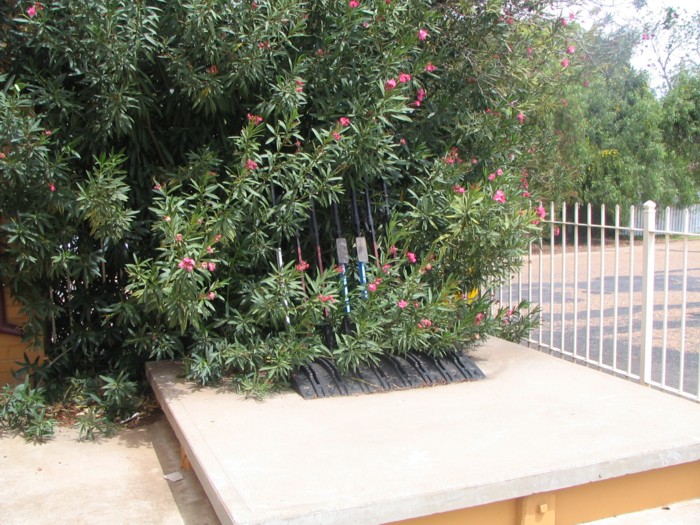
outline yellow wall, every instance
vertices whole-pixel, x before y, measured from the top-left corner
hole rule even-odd
[[[0,333],[0,386],[9,383],[17,382],[12,374],[12,370],[16,370],[19,366],[17,362],[23,362],[23,356],[25,352],[32,362],[37,357],[43,358],[43,350],[32,345],[22,341],[21,336],[13,335],[4,333]],[[3,289],[5,309],[5,316],[6,322],[17,325],[21,325],[24,320],[24,318],[20,311],[19,305],[13,301],[7,289]]]
[[[700,497],[700,461],[673,466],[620,477],[535,495],[464,509],[393,523],[405,525],[573,525],[604,518],[662,506]]]

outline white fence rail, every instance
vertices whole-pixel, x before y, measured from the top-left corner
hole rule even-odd
[[[623,211],[618,206],[613,210],[576,205],[571,207],[550,205],[546,226],[548,233],[541,243],[533,244],[519,274],[496,292],[498,302],[512,305],[524,300],[541,306],[541,325],[527,337],[526,343],[546,351],[700,401],[700,252],[700,230],[692,231],[693,210],[680,211],[680,229],[672,218],[679,213],[668,208],[658,213],[654,202],[646,202],[641,217],[635,207]]]

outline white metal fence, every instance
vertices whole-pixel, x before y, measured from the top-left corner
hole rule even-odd
[[[665,209],[658,213],[652,201],[643,205],[641,218],[636,208],[607,210],[603,207],[550,205],[544,240],[532,245],[521,272],[496,292],[498,302],[512,305],[524,300],[541,306],[541,325],[524,341],[531,346],[699,401],[700,368],[697,363],[700,352],[700,230],[691,228],[693,211]],[[670,225],[670,229],[661,229],[657,224]]]

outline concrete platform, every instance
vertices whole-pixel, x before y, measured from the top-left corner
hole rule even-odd
[[[187,454],[222,523],[255,524],[356,524],[393,522],[525,497],[678,465],[696,464],[700,459],[700,405],[594,371],[505,341],[492,339],[472,356],[488,378],[482,381],[356,397],[306,401],[291,391],[257,403],[221,389],[196,388],[178,377],[182,367],[172,362],[148,363],[146,372],[165,412]],[[700,496],[700,476],[691,477],[687,493],[676,501]],[[605,517],[594,508],[576,523]]]

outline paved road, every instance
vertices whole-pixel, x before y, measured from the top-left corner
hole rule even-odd
[[[576,358],[638,375],[641,344],[642,278],[642,245],[622,246],[616,259],[612,244],[603,252],[595,246],[589,254],[583,246],[576,255],[571,247],[557,247],[553,256],[548,247],[541,255],[535,253],[508,292],[501,296],[504,303],[515,304],[519,296],[542,305],[542,325],[531,337],[549,347],[560,349]],[[686,242],[674,240],[668,243],[658,242],[655,263],[654,325],[652,363],[652,380],[697,396],[699,385],[698,359],[700,348],[700,239]]]

